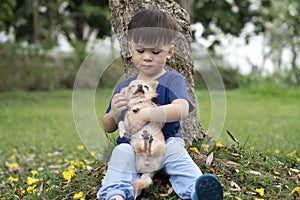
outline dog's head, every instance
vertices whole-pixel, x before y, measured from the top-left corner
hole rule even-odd
[[[151,100],[157,96],[156,89],[158,85],[158,81],[146,82],[142,80],[132,80],[128,86],[128,87],[122,89],[121,92],[125,97],[126,98],[130,100]]]

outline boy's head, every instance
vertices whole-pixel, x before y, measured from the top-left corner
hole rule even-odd
[[[128,26],[128,31],[129,39],[135,43],[140,43],[145,44],[150,46],[165,45],[171,45],[174,38],[176,34],[177,28],[176,22],[171,15],[167,13],[160,10],[145,9],[134,16],[131,20]]]

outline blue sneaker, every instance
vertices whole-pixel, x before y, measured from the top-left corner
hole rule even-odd
[[[196,181],[195,188],[194,200],[222,200],[223,198],[223,191],[222,187],[220,183],[216,177],[210,174],[203,174],[205,175],[201,175]]]

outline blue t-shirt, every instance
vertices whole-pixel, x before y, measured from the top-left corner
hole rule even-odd
[[[163,105],[170,104],[176,99],[186,99],[189,103],[189,112],[195,108],[194,107],[189,97],[184,79],[178,72],[168,71],[156,79],[159,83],[159,84],[156,90],[158,96],[153,100],[158,106]],[[173,122],[165,123],[162,129],[165,139],[167,139],[170,137],[182,137],[182,134],[180,130],[180,122],[178,121]],[[120,93],[121,89],[128,86],[131,81],[136,79],[138,76],[133,76],[119,83],[116,87],[113,94]],[[124,143],[128,143],[128,141],[124,136],[123,138],[117,137],[117,144]],[[107,108],[106,113],[108,113],[111,109],[111,102]],[[123,120],[124,116],[125,110],[122,115],[121,120]]]

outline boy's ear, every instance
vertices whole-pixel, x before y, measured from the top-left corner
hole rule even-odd
[[[169,59],[173,56],[174,52],[174,45],[171,45],[171,46],[169,50],[167,55],[167,59]]]

